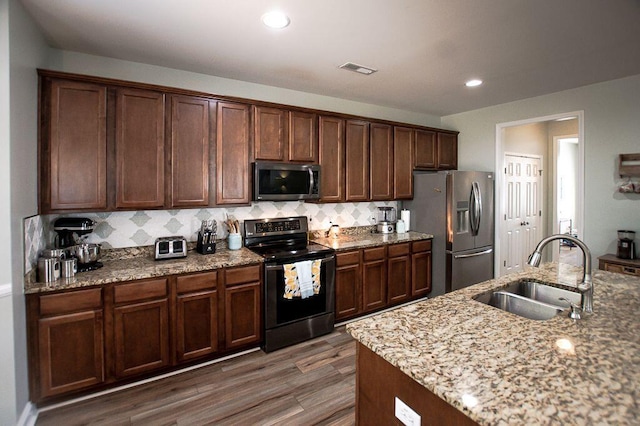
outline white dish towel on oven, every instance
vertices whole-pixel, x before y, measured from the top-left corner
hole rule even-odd
[[[310,297],[314,295],[313,283],[312,268],[313,261],[308,260],[295,263],[300,290],[300,296],[304,299]]]

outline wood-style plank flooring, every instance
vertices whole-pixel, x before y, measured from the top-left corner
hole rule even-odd
[[[267,354],[259,351],[149,383],[62,407],[40,412],[36,425],[208,425],[354,425],[355,419],[355,342],[345,331],[344,326],[338,328],[331,334]]]

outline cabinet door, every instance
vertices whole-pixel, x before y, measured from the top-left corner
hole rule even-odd
[[[386,246],[367,249],[363,249],[362,289],[363,312],[367,312],[386,307],[387,297],[386,291],[387,282]]]
[[[431,292],[432,270],[432,260],[431,251],[412,253],[412,264],[411,268],[412,272],[412,297],[422,297]]]
[[[253,113],[254,137],[254,156],[255,160],[277,161],[285,161],[288,149],[288,123],[289,117],[287,111],[281,109],[258,106],[253,106]]]
[[[39,355],[40,397],[46,397],[86,388],[102,383],[104,379],[103,334],[103,311],[99,309],[40,319],[38,323],[39,337]]]
[[[116,101],[116,208],[121,209],[154,208],[164,207],[164,94],[157,92],[132,89],[117,89]]]
[[[437,155],[438,155],[437,147],[436,132],[424,130],[415,130],[415,160],[414,164],[415,168],[422,169],[433,170],[438,167]]]
[[[392,126],[374,123],[370,125],[370,184],[371,200],[392,200],[394,195],[393,184],[394,160],[393,137]]]
[[[352,252],[339,253],[336,255],[335,294],[336,294],[335,307],[336,320],[346,319],[355,316],[361,312],[361,292],[362,288],[361,281],[361,270],[360,251],[350,251]]]
[[[346,123],[346,134],[345,138],[346,154],[346,201],[367,201],[369,198],[369,123],[364,121],[348,120]]]
[[[259,282],[253,282],[225,288],[225,348],[230,349],[260,342],[262,337],[261,312],[261,286]]]
[[[318,163],[318,137],[316,129],[317,123],[317,115],[298,111],[291,111],[289,114],[289,150],[288,157],[289,161],[303,162],[308,163]]]
[[[437,136],[438,144],[438,169],[442,170],[449,169],[457,169],[457,135],[453,134],[438,132]]]
[[[171,172],[166,176],[170,183],[169,188],[169,198],[168,207],[179,207],[207,206],[209,202],[209,163],[210,141],[210,102],[206,99],[173,95],[170,99],[170,166],[166,169]]]
[[[403,243],[389,246],[388,271],[388,278],[387,276],[388,288],[387,301],[389,305],[394,304],[402,303],[410,299],[411,295],[411,260],[409,243]]]
[[[246,204],[250,202],[249,187],[249,107],[243,104],[224,102],[219,102],[217,109],[216,163],[216,204],[222,205],[227,204]]]
[[[393,188],[394,194],[393,198],[397,200],[402,199],[413,199],[413,161],[414,139],[414,131],[408,128],[394,127],[394,133],[393,146],[394,150],[393,155]]]
[[[345,163],[344,120],[334,117],[320,116],[319,121],[319,163],[321,167],[321,200],[324,202],[340,202],[345,200]]]
[[[48,95],[50,99],[48,107],[50,111],[50,122],[42,124],[48,127],[48,143],[44,140],[41,147],[41,162],[43,169],[41,173],[41,213],[59,210],[103,210],[107,208],[107,179],[106,175],[107,163],[106,132],[106,87],[87,83],[53,80]]]
[[[115,306],[113,310],[113,340],[115,360],[115,375],[119,378],[126,377],[158,369],[169,365],[170,361],[169,340],[169,315],[166,279],[152,279],[116,285],[113,290],[114,294],[113,299]]]
[[[214,353],[218,351],[218,305],[217,272],[179,276],[176,285],[177,300],[176,313],[176,357],[178,362],[182,362]]]

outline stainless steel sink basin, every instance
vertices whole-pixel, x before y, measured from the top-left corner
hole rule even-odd
[[[581,300],[581,295],[578,293],[547,285],[538,282],[527,280],[521,280],[512,283],[503,289],[487,292],[473,298],[477,301],[520,316],[534,320],[546,320],[554,317],[565,309],[569,307],[568,303],[559,298],[565,298],[571,301],[571,303],[579,305]]]

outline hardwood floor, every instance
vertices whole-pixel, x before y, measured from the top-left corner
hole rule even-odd
[[[328,335],[267,354],[260,351],[156,381],[70,405],[40,412],[36,425],[209,425],[354,425],[355,418],[355,342],[345,331],[343,325]]]

